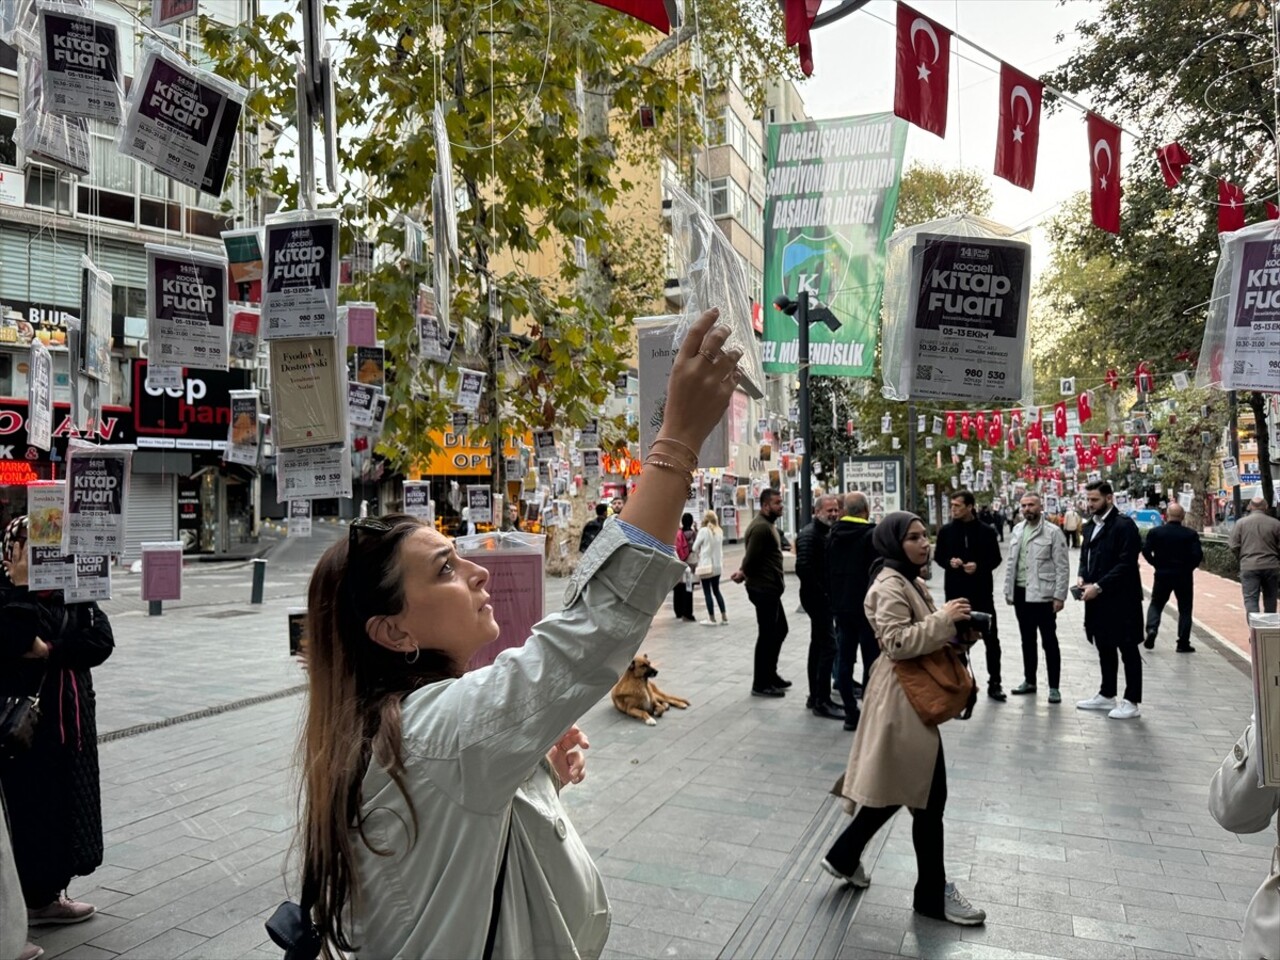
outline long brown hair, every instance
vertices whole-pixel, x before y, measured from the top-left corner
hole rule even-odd
[[[325,943],[324,955],[332,958],[334,948],[348,952],[358,949],[350,942],[350,912],[360,894],[352,831],[376,853],[389,856],[393,851],[373,848],[363,834],[361,785],[371,759],[385,768],[409,803],[415,841],[419,823],[405,785],[401,733],[401,703],[408,691],[459,673],[443,653],[422,649],[415,662],[372,641],[364,626],[370,617],[399,614],[404,602],[399,546],[424,524],[406,515],[389,515],[372,524],[353,525],[349,536],[332,545],[318,562],[309,583],[306,645],[309,680],[307,710],[299,747],[302,772],[301,797],[302,896]]]

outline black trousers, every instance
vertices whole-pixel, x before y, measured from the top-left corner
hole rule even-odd
[[[694,602],[692,593],[682,582],[675,586],[673,593],[673,609],[676,617],[684,619],[693,617]]]
[[[917,860],[918,877],[913,900],[914,910],[931,917],[941,919],[944,914],[944,890],[946,883],[944,855],[944,829],[943,818],[947,797],[947,788],[943,750],[940,742],[926,808],[910,810],[913,818],[912,837]],[[852,820],[828,852],[826,859],[842,873],[849,875],[854,872],[869,841],[899,810],[899,806],[881,807],[859,806]]]
[[[1014,598],[1014,608],[1019,627],[1024,663],[1024,678],[1028,685],[1035,686],[1038,669],[1038,655],[1037,632],[1044,647],[1049,687],[1057,690],[1060,686],[1061,655],[1056,630],[1056,615],[1051,601],[1028,603],[1025,598],[1026,592],[1025,587],[1015,587]]]
[[[1146,622],[1146,628],[1149,635],[1157,634],[1164,609],[1171,595],[1176,597],[1178,609],[1177,643],[1181,645],[1189,643],[1191,634],[1193,599],[1194,594],[1192,573],[1178,574],[1164,574],[1156,572]]]
[[[853,691],[854,670],[859,650],[861,649],[863,664],[861,683],[865,689],[869,677],[871,665],[880,654],[880,647],[866,618],[851,614],[837,614],[838,634],[838,650],[836,666],[836,687],[840,694],[847,713],[850,712],[850,704],[855,702]]]
[[[756,612],[758,632],[754,655],[753,689],[763,689],[775,686],[779,678],[777,666],[781,648],[788,632],[788,626],[780,594],[747,589],[748,597]]]
[[[826,596],[801,590],[801,602],[810,620],[810,641],[807,660],[808,698],[814,705],[830,701],[831,679],[836,658],[836,644],[833,619]]]
[[[993,687],[1001,685],[1001,650],[998,632],[998,619],[994,599],[990,597],[984,597],[974,598],[970,597],[971,608],[976,611],[989,613],[992,619],[990,635],[985,642],[985,652],[988,675],[988,685]]]
[[[1098,653],[1101,677],[1100,694],[1105,697],[1114,698],[1117,694],[1117,681],[1119,660],[1123,660],[1126,685],[1123,697],[1135,704],[1141,703],[1142,693],[1142,662],[1139,646],[1141,637],[1137,623],[1131,629],[1126,623],[1126,617],[1107,616],[1104,610],[1085,618],[1086,635],[1094,644]]]

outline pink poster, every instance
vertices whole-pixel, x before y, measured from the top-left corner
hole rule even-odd
[[[377,314],[376,304],[351,302],[347,306],[347,342],[349,346],[377,346],[376,324]]]
[[[141,555],[142,569],[141,600],[146,601],[154,601],[181,600],[181,595],[183,555],[181,542],[151,548],[143,543]]]
[[[501,630],[498,639],[479,651],[470,662],[473,669],[491,664],[502,650],[522,646],[544,613],[543,557],[541,552],[493,549],[466,553],[467,558],[490,571],[490,579],[487,586],[496,618]]]

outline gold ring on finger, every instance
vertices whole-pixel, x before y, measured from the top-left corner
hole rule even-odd
[[[719,356],[711,353],[705,349],[699,349],[698,354],[714,366],[718,362]]]

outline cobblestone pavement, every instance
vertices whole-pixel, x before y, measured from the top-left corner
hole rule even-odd
[[[587,781],[565,792],[565,801],[604,875],[615,910],[608,957],[747,957],[1132,958],[1233,956],[1244,908],[1268,866],[1271,840],[1222,832],[1205,811],[1206,783],[1252,711],[1249,680],[1238,657],[1223,655],[1207,634],[1197,635],[1198,654],[1174,655],[1172,610],[1157,649],[1144,652],[1146,697],[1141,720],[1124,722],[1074,709],[1074,700],[1096,693],[1097,663],[1083,636],[1078,604],[1062,614],[1064,704],[1048,705],[1045,695],[998,704],[982,698],[973,719],[943,728],[948,763],[947,856],[949,878],[989,914],[986,927],[963,929],[913,917],[909,904],[915,873],[908,816],[900,815],[867,852],[872,887],[859,894],[835,884],[816,863],[846,819],[827,792],[844,765],[852,735],[802,709],[808,628],[792,579],[786,601],[792,632],[783,649],[782,672],[797,684],[785,700],[767,701],[748,696],[755,617],[740,587],[726,587],[732,625],[716,629],[676,622],[664,609],[643,648],[658,661],[663,687],[693,701],[649,729],[600,702],[582,721],[592,740]],[[290,543],[272,557],[265,605],[248,607],[248,567],[190,569],[184,599],[156,619],[145,616],[134,579],[122,578],[110,605],[119,648],[95,676],[99,699],[106,862],[93,876],[74,882],[71,893],[100,907],[92,921],[39,935],[49,958],[276,957],[261,924],[285,893],[283,878],[295,803],[292,763],[301,696],[276,695],[302,679],[286,655],[284,613],[300,601],[310,563],[334,534],[319,527],[313,543]],[[1021,659],[1011,612],[1001,611],[1006,687],[1021,679]],[[229,705],[236,708],[153,730],[152,725]]]

